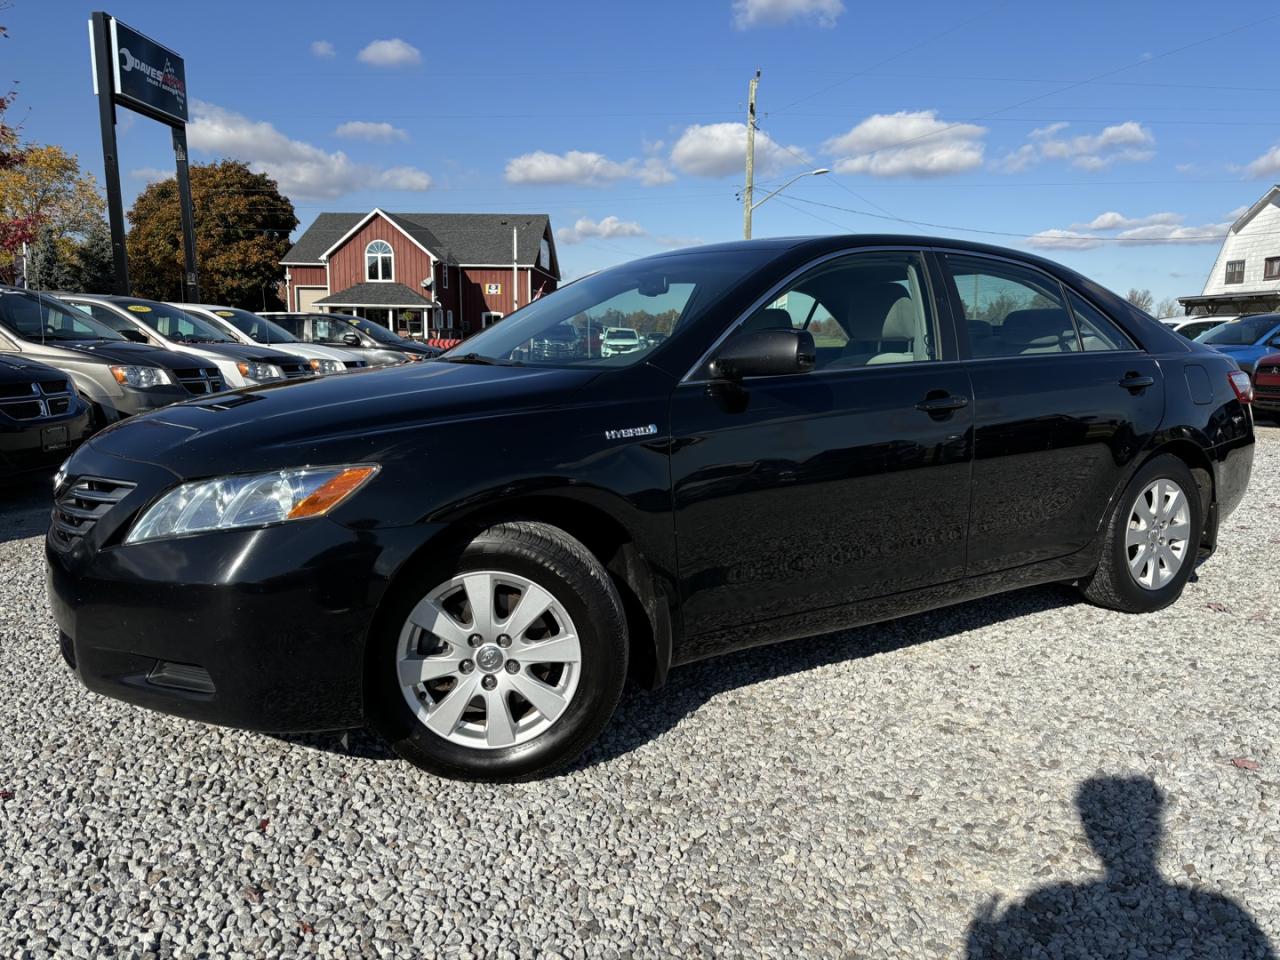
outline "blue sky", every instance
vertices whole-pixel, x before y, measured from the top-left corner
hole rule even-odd
[[[1148,286],[1157,298],[1199,292],[1226,224],[1280,178],[1280,84],[1271,68],[1280,13],[1273,2],[1245,2],[1213,10],[1192,2],[956,3],[871,4],[846,0],[653,0],[644,4],[555,2],[190,3],[117,1],[108,11],[184,55],[195,111],[189,134],[194,160],[236,156],[277,177],[305,225],[323,210],[548,212],[558,230],[562,268],[568,277],[679,244],[740,238],[743,122],[749,77],[760,68],[757,198],[792,175],[821,166],[834,172],[801,180],[755,212],[755,236],[843,232],[908,232],[969,237],[1043,252],[1119,290]],[[0,16],[12,35],[0,48],[0,78],[19,80],[20,98],[10,113],[30,140],[61,144],[102,175],[85,24],[93,5],[63,0],[16,0]],[[121,111],[121,165],[127,204],[148,180],[173,170],[167,130]]]

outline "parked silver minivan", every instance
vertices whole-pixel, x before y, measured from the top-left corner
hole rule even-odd
[[[97,428],[132,415],[200,395],[225,390],[225,384],[216,366],[187,355],[129,341],[82,311],[48,295],[0,285],[0,353],[17,354],[52,366],[66,374],[89,405]]]

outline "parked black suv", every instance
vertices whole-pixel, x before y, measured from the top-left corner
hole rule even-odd
[[[36,471],[51,471],[90,433],[89,408],[79,396],[65,374],[50,366],[16,356],[0,354],[0,484]]]
[[[190,402],[98,435],[70,458],[47,542],[51,595],[66,654],[90,689],[186,717],[270,730],[315,730],[372,722],[402,757],[444,775],[502,780],[540,775],[572,761],[607,724],[628,675],[661,684],[669,667],[744,646],[811,635],[1034,584],[1074,580],[1089,601],[1126,612],[1154,611],[1173,602],[1247,488],[1254,442],[1248,379],[1229,358],[1182,338],[1079,274],[1034,256],[963,242],[889,235],[751,241],[665,254],[603,271],[544,297],[432,362]],[[540,358],[530,346],[567,321],[645,329],[668,337],[616,356]]]

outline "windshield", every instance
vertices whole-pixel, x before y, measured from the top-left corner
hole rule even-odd
[[[286,330],[273,322],[243,309],[218,307],[211,308],[209,312],[233,326],[256,342],[265,344],[284,343],[299,343],[298,339]]]
[[[395,346],[401,346],[412,341],[407,341],[387,328],[377,323],[364,318],[345,315],[332,315],[355,327],[380,343]]]
[[[182,343],[233,342],[227,335],[209,323],[176,307],[156,302],[120,299],[112,301],[115,306],[128,312],[134,318],[144,323],[166,339]]]
[[[0,323],[17,336],[30,341],[63,341],[124,340],[119,335],[84,312],[47,296],[12,290],[0,290]]]
[[[1247,317],[1220,324],[1196,337],[1196,342],[1212,345],[1253,345],[1279,325],[1280,321],[1274,314],[1265,316]]]
[[[749,276],[776,251],[739,251],[729,254],[697,251],[636,261],[583,278],[524,307],[442,355],[445,360],[473,357],[545,366],[626,367],[642,361],[657,344],[686,330],[734,284]],[[635,348],[622,352],[605,348],[605,344],[625,341]]]

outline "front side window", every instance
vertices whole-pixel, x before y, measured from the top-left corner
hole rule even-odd
[[[803,276],[764,307],[759,308],[742,323],[740,330],[748,332],[777,328],[809,331],[818,350],[815,367],[837,369],[938,359],[936,330],[921,255],[909,252],[853,254],[824,264]]]
[[[972,355],[977,358],[986,358],[1073,352],[1080,351],[1080,343],[1071,315],[1064,302],[1062,288],[1057,281],[1037,271],[1014,264],[972,257],[948,255],[946,259],[956,293],[963,309]]]
[[[344,320],[316,317],[313,321],[314,338],[316,342],[340,345],[344,345],[346,336],[358,336],[352,326]]]
[[[1225,266],[1225,283],[1230,284],[1234,284],[1243,283],[1244,279],[1245,260],[1237,260],[1235,261],[1228,261]]]
[[[374,240],[366,247],[366,275],[368,281],[390,281],[394,279],[393,272],[393,250],[388,242],[381,240]]]

